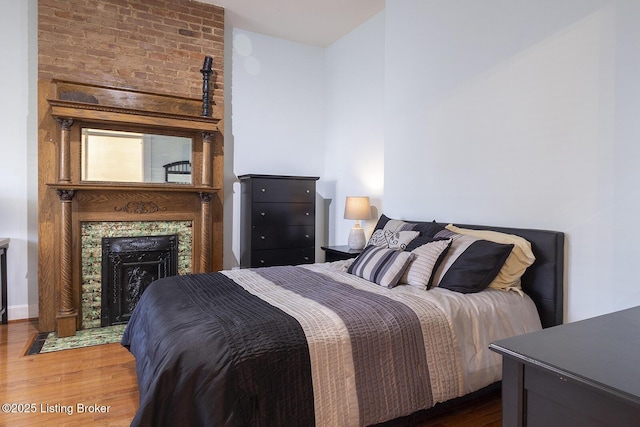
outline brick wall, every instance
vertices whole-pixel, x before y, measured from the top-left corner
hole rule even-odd
[[[224,11],[221,7],[189,0],[38,0],[38,15],[39,79],[59,79],[198,98],[202,97],[202,67],[205,55],[212,56],[214,73],[211,78],[212,101],[219,107],[223,106]]]

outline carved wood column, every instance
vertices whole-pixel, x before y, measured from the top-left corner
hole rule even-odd
[[[201,246],[199,268],[199,272],[210,272],[211,256],[211,193],[200,192],[201,204],[201,237],[200,235]]]
[[[70,130],[73,123],[73,119],[64,119],[58,118],[57,121],[61,128],[60,147],[59,152],[60,156],[59,161],[59,171],[58,182],[71,182],[70,142]]]
[[[72,267],[72,208],[71,204],[75,193],[74,190],[56,190],[61,202],[61,214],[60,223],[61,227],[60,240],[60,263],[58,309],[56,318],[57,320],[57,332],[59,337],[74,336],[76,333],[77,309],[75,308],[73,296]]]
[[[202,185],[212,187],[212,155],[211,144],[213,136],[212,133],[202,132],[203,147],[202,160]]]

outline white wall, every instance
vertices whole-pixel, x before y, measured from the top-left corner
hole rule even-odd
[[[229,179],[233,185],[233,212],[225,211],[226,224],[231,220],[232,257],[225,256],[225,269],[238,266],[239,240],[240,185],[233,178],[244,173],[321,176],[317,184],[318,199],[317,247],[327,244],[346,244],[353,222],[342,219],[346,195],[369,195],[375,208],[380,206],[383,193],[384,164],[383,160],[384,62],[384,12],[370,20],[326,49],[308,46],[233,28],[231,96],[226,98],[231,108],[231,133],[228,124],[225,130],[225,156],[233,155],[233,175]],[[378,218],[362,222],[368,233]],[[316,252],[316,260],[324,260],[324,252]]]
[[[38,294],[37,285],[37,118],[37,2],[33,0],[19,2],[2,0],[0,4],[2,11],[0,15],[0,49],[3,59],[0,65],[0,92],[2,96],[0,103],[0,116],[4,125],[0,144],[2,178],[0,182],[0,237],[7,237],[11,239],[8,252],[8,320],[37,317]]]
[[[385,171],[384,158],[384,36],[384,12],[381,12],[353,31],[326,49],[326,111],[325,166],[323,175],[327,185],[327,197],[332,200],[329,210],[329,245],[346,245],[350,229],[355,222],[343,218],[346,196],[369,196],[376,213],[381,209]],[[377,220],[377,216],[368,221],[361,221],[368,238]]]
[[[231,96],[225,99],[227,111],[232,120],[225,124],[225,162],[232,162],[233,174],[226,179],[225,186],[232,189],[233,195],[225,201],[232,200],[232,211],[225,207],[225,230],[231,229],[231,235],[225,235],[225,245],[231,244],[231,252],[225,251],[224,268],[233,268],[239,264],[240,185],[236,177],[245,174],[266,174],[322,177],[317,183],[319,212],[316,243],[318,247],[317,258],[322,255],[318,250],[325,240],[325,220],[322,214],[324,202],[324,116],[325,96],[324,49],[274,38],[234,28],[231,32],[232,39],[227,38],[226,49],[232,48],[231,77]]]
[[[576,320],[640,304],[635,267],[640,251],[635,243],[640,237],[640,227],[634,221],[640,198],[639,138],[640,44],[640,2],[632,0],[609,1],[555,0],[520,2],[459,0],[455,2],[407,0],[395,0],[386,6],[385,143],[384,209],[390,216],[558,230],[567,233],[567,266],[566,319]]]
[[[232,44],[233,48],[231,85],[232,95],[230,102],[234,151],[233,163],[235,172],[239,175],[248,173],[309,175],[314,173],[319,174],[323,171],[324,105],[324,49],[239,30],[234,28]]]

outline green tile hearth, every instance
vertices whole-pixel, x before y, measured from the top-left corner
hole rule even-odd
[[[116,343],[120,342],[126,325],[114,325],[105,327],[86,329],[77,331],[75,336],[58,338],[56,332],[52,332],[40,334],[29,352],[31,354],[45,353],[105,344]],[[40,344],[42,345],[38,352]]]

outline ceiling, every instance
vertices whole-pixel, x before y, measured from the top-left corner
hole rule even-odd
[[[198,0],[203,2],[225,7],[226,24],[245,30],[288,40],[316,46],[325,47],[337,40],[376,14],[384,9],[385,0]]]

